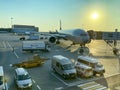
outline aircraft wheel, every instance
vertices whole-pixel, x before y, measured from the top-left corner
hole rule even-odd
[[[90,52],[88,47],[80,47],[78,53],[82,55],[88,55]]]
[[[60,44],[60,41],[56,41],[56,44]]]
[[[113,48],[113,51],[114,55],[119,56],[120,54],[119,49],[115,48]]]

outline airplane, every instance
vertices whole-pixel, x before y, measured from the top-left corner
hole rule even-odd
[[[69,40],[73,42],[73,46],[75,44],[80,44],[80,46],[85,46],[85,44],[90,43],[91,40],[90,39],[89,35],[85,30],[81,29],[73,29],[69,30],[62,30],[57,33],[58,34],[51,35],[54,36],[50,38],[50,40],[53,44],[57,38],[58,39],[57,43],[59,44],[59,42],[60,44],[59,39],[63,38],[61,39]]]
[[[59,41],[60,39],[69,40],[73,42],[73,44],[71,45],[80,44],[80,47],[79,52],[84,52],[83,48],[87,49],[87,51],[89,51],[87,47],[85,47],[85,45],[91,42],[90,36],[89,36],[88,32],[84,31],[86,30],[81,29],[77,28],[79,29],[64,30],[62,30],[61,25],[61,20],[60,23],[60,30],[59,31],[55,31],[57,32],[55,33],[50,32],[50,36],[52,37],[49,38],[49,42],[54,43],[56,42],[58,44],[61,42]]]
[[[115,32],[102,32],[92,31],[92,35],[90,30],[88,31],[86,31],[82,29],[76,29],[66,30],[62,30],[61,25],[61,19],[60,22],[60,29],[58,32],[57,29],[55,34],[55,32],[51,34],[50,35],[49,42],[54,43],[56,42],[58,44],[61,42],[59,41],[60,39],[69,40],[73,42],[73,44],[71,45],[80,44],[80,48],[79,48],[78,52],[82,54],[85,52],[88,54],[89,54],[89,48],[85,46],[85,45],[90,43],[92,39],[95,40],[100,39],[98,40],[103,40],[113,48],[113,53],[116,55],[120,54],[120,49],[119,51],[116,47],[117,43],[117,40],[120,40],[120,32],[117,32],[117,29],[115,29]],[[114,44],[113,47],[110,43],[110,41],[113,41]]]

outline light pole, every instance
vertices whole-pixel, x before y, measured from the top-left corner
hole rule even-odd
[[[11,16],[11,27],[12,29],[13,22],[13,18]]]
[[[118,71],[120,74],[120,55],[117,55],[118,61]]]

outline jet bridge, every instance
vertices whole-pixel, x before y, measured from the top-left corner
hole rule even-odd
[[[92,30],[88,31],[88,32],[91,39],[100,40],[120,40],[120,32],[117,31],[117,30],[114,32],[109,32],[95,31]]]
[[[102,39],[107,40],[120,40],[120,32],[103,32],[102,37]]]
[[[118,29],[115,29],[115,32],[107,32],[97,31],[89,30],[88,33],[91,39],[96,40],[104,40],[109,46],[113,48],[113,52],[116,56],[120,51],[116,46],[117,46],[117,40],[120,40],[120,32],[118,32]]]

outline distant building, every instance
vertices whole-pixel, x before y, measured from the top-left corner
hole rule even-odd
[[[35,33],[39,31],[38,28],[38,27],[27,25],[12,25],[12,32],[18,34],[30,34]]]
[[[0,33],[10,33],[11,32],[11,28],[0,28]]]

